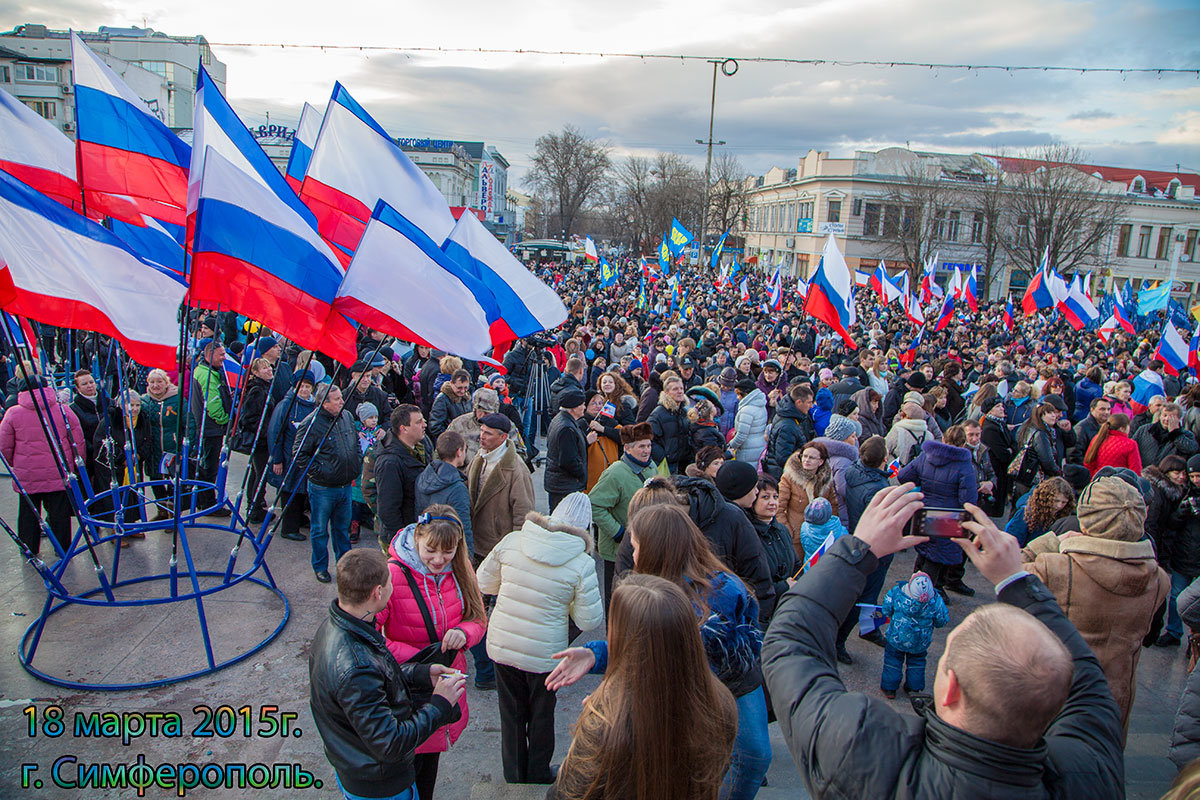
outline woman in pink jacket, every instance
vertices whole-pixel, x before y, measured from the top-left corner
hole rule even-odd
[[[451,666],[461,672],[466,673],[465,650],[481,642],[487,623],[483,601],[466,547],[461,521],[451,505],[435,504],[425,509],[415,525],[409,525],[397,533],[389,547],[389,566],[394,590],[388,604],[376,617],[376,623],[385,636],[388,648],[399,663],[405,663],[430,644],[440,642],[442,652],[456,652]],[[468,722],[466,694],[459,701],[461,719],[440,728],[416,750],[415,767],[418,796],[423,800],[431,800],[437,776],[439,754],[446,751],[458,739]],[[431,638],[422,608],[427,610],[435,635]]]
[[[65,455],[73,470],[77,456],[85,459],[87,452],[80,420],[68,406],[61,404],[51,389],[42,387],[41,378],[31,377],[37,385],[36,406],[34,393],[28,389],[19,392],[17,404],[5,412],[0,425],[0,453],[11,467],[14,478],[14,493],[18,482],[28,497],[19,501],[18,536],[34,554],[40,554],[41,512],[46,512],[50,529],[65,551],[71,540],[72,504],[48,437],[39,418],[57,434],[59,455]]]

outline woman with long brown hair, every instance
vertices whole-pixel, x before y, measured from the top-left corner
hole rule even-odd
[[[575,728],[572,744],[558,774],[551,796],[558,800],[606,800],[613,797],[634,800],[715,800],[729,762],[737,726],[737,707],[731,694],[711,672],[696,622],[695,610],[682,590],[671,581],[653,575],[631,574],[614,588],[608,630],[608,667],[601,683],[586,700]]]
[[[1129,468],[1140,475],[1143,467],[1139,450],[1136,444],[1128,435],[1130,422],[1126,415],[1118,413],[1110,415],[1090,442],[1084,457],[1084,465],[1094,477],[1099,468],[1108,466]]]
[[[384,635],[389,650],[400,664],[407,662],[427,647],[440,642],[442,653],[454,653],[450,666],[466,673],[465,650],[482,640],[487,623],[482,597],[467,550],[462,523],[452,506],[434,503],[425,509],[415,525],[409,525],[396,534],[389,549],[389,565],[393,591],[386,607],[375,616],[375,623]],[[466,693],[459,700],[461,719],[440,728],[417,748],[414,763],[417,789],[422,800],[432,798],[437,776],[439,756],[458,740],[469,720]]]
[[[696,611],[701,634],[713,673],[736,697],[738,716],[737,736],[723,796],[729,800],[753,799],[772,760],[761,668],[761,632],[758,627],[759,605],[743,582],[714,555],[703,533],[688,516],[687,510],[667,495],[657,504],[639,507],[630,517],[628,529],[636,573],[657,575],[671,581],[682,589]],[[553,690],[576,681],[589,671],[604,672],[608,645],[602,641],[593,641],[580,648],[571,648],[555,655],[561,661],[547,679],[547,687]]]
[[[1033,452],[1025,457],[1036,457],[1038,467],[1028,482],[1014,480],[1014,495],[1018,497],[1038,483],[1041,478],[1061,475],[1067,447],[1074,444],[1074,435],[1068,423],[1065,430],[1059,426],[1063,411],[1052,402],[1039,403],[1019,430],[1017,438],[1021,448],[1030,448]],[[1058,398],[1058,404],[1064,402]]]
[[[830,501],[835,515],[838,511],[837,494],[828,451],[823,443],[814,441],[806,444],[787,459],[782,478],[779,483],[779,517],[792,536],[795,550],[799,556],[804,557],[804,551],[800,539],[801,527],[804,522],[804,512],[810,502],[818,497],[824,497]]]

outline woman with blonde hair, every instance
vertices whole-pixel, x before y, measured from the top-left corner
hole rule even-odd
[[[606,800],[611,797],[638,800],[716,800],[729,761],[737,728],[737,708],[731,693],[711,671],[696,621],[695,610],[682,590],[671,581],[653,575],[631,574],[614,589],[608,632],[608,667],[602,681],[586,700],[573,732],[575,736],[549,796],[559,800]]]
[[[423,663],[439,663],[466,672],[465,650],[482,640],[487,624],[483,601],[467,550],[462,522],[452,506],[435,503],[425,509],[416,523],[400,530],[392,540],[388,553],[393,591],[386,607],[375,616],[375,624],[384,635],[389,650],[400,664],[418,659]],[[466,727],[469,717],[466,693],[458,701],[460,719],[442,727],[417,747],[414,762],[416,788],[422,800],[432,799],[437,777],[439,756],[457,741]]]

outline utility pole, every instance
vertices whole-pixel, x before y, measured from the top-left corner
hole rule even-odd
[[[701,223],[699,234],[699,247],[700,259],[703,264],[704,257],[704,245],[707,230],[711,176],[712,149],[714,145],[726,145],[724,140],[713,142],[715,107],[715,98],[718,69],[725,75],[730,77],[737,73],[738,67],[737,61],[733,59],[709,59],[713,66],[713,72],[710,102],[710,123],[707,141],[697,139],[695,143],[707,145],[707,151]]]

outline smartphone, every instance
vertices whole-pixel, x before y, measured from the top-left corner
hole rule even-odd
[[[970,532],[963,528],[962,523],[972,518],[968,512],[961,508],[946,508],[924,507],[912,518],[910,531],[911,535],[938,538],[967,538],[971,536]]]

